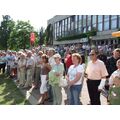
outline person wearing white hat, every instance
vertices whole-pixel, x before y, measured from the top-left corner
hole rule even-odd
[[[33,68],[35,63],[34,62],[32,55],[32,52],[30,51],[28,51],[27,56],[28,58],[26,64],[27,75],[27,79],[24,87],[25,89],[32,86],[32,85],[33,73],[32,75],[33,69],[31,68]]]
[[[21,52],[20,59],[18,62],[18,70],[20,75],[19,82],[19,86],[22,86],[23,87],[25,83],[25,79],[26,69],[26,56],[23,52],[22,54]]]
[[[56,64],[52,67],[52,69],[49,73],[49,83],[52,87],[53,97],[53,104],[56,105],[60,105],[62,102],[62,98],[61,87],[59,86],[60,80],[63,76],[64,68],[63,63],[61,61],[61,56],[58,54],[56,54],[52,57],[54,57],[55,61]]]

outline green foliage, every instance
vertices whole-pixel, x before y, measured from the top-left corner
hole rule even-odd
[[[85,38],[89,36],[95,36],[96,34],[96,30],[91,30],[93,31],[88,31],[87,33],[83,33],[76,35],[69,36],[56,39],[59,41],[68,40],[73,40],[78,39]]]
[[[8,40],[9,48],[10,49],[16,50],[21,49],[25,49],[30,47],[30,33],[33,32],[34,29],[33,28],[30,24],[28,20],[28,22],[21,21],[17,21],[16,25],[14,26],[13,30],[10,35],[9,42]]]
[[[22,94],[15,84],[12,79],[10,79],[5,75],[0,74],[0,105],[30,105],[29,101],[26,100],[26,99]]]
[[[39,42],[39,38],[38,40],[39,36],[38,33],[35,31],[34,30],[33,25],[32,27],[28,20],[27,22],[25,21],[20,21],[14,22],[9,15],[5,15],[4,17],[3,15],[3,21],[1,22],[0,29],[0,48],[1,50],[5,50],[9,49],[14,50],[25,49],[30,48],[30,33],[33,32],[34,32],[36,37],[35,44],[36,46]]]
[[[15,23],[11,18],[9,15],[4,15],[6,16],[1,16],[3,17],[3,21],[1,22],[0,31],[0,49],[7,50],[8,46],[8,44],[7,43],[11,33],[15,24]]]

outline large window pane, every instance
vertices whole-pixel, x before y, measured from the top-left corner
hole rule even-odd
[[[112,14],[111,19],[117,19],[117,15],[113,15]]]
[[[77,31],[78,25],[78,15],[76,15],[75,18],[75,28]]]
[[[98,31],[102,31],[102,23],[98,23]]]
[[[68,19],[68,32],[70,29],[70,16]]]
[[[91,29],[91,15],[88,15],[87,23],[88,29],[89,32]]]
[[[92,18],[92,24],[96,24],[96,15],[93,15]]]
[[[104,17],[104,21],[109,21],[109,15],[105,15]]]
[[[105,21],[107,22],[104,22],[104,30],[109,30],[109,21]]]
[[[115,19],[111,21],[111,28],[113,29],[117,28],[117,19]]]
[[[84,15],[83,18],[83,25],[85,28],[86,24],[86,15]]]
[[[102,15],[99,15],[98,18],[98,23],[102,22]]]

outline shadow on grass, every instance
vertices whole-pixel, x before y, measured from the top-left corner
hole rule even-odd
[[[29,105],[31,104],[27,101],[29,100],[26,100],[22,93],[20,91],[17,87],[13,81],[14,80],[12,80],[5,75],[0,75],[0,104],[3,105]]]

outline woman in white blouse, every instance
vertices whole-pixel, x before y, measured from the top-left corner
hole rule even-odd
[[[71,65],[69,69],[68,68],[67,79],[69,87],[69,104],[72,105],[80,105],[80,95],[82,86],[82,82],[83,78],[82,80],[83,77],[82,77],[84,74],[84,69],[82,65],[81,64],[82,59],[80,55],[81,54],[76,53],[72,54],[72,59],[73,65]]]

